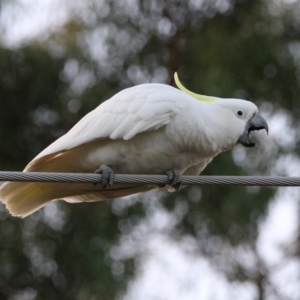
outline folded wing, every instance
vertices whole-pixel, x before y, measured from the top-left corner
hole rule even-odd
[[[161,84],[144,84],[126,89],[118,93],[110,99],[100,105],[82,119],[66,134],[54,142],[37,156],[33,161],[43,156],[71,149],[92,141],[98,139],[110,138],[111,139],[121,139],[128,140],[140,133],[147,131],[155,130],[169,123],[173,117],[183,109],[186,103],[186,94],[172,87]]]

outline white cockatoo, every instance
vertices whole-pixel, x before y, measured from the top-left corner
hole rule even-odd
[[[191,92],[183,87],[175,72],[175,81],[180,90],[164,84],[143,84],[123,90],[104,102],[78,122],[71,130],[54,142],[34,158],[25,168],[23,172],[71,172],[90,173],[96,171],[103,174],[102,184],[80,183],[46,183],[24,182],[8,182],[2,185],[0,192],[0,198],[12,215],[24,217],[29,215],[53,200],[62,199],[69,202],[96,201],[124,196],[157,188],[155,184],[113,184],[114,174],[167,174],[169,179],[169,190],[178,189],[179,175],[199,175],[215,156],[224,151],[231,149],[239,143],[247,147],[254,146],[249,137],[250,131],[264,129],[269,130],[266,122],[258,113],[258,109],[252,102],[236,99],[224,99],[199,95]]]

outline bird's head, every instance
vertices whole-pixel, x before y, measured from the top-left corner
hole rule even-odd
[[[224,131],[225,136],[228,131],[229,136],[232,137],[235,144],[239,143],[246,147],[254,147],[255,143],[251,141],[250,136],[251,131],[259,130],[264,129],[268,132],[268,125],[264,118],[258,114],[258,109],[256,105],[249,101],[237,99],[219,99],[212,104],[217,107],[217,111],[219,112],[219,116],[220,124],[224,124]]]
[[[206,117],[211,121],[209,122],[214,129],[210,131],[215,133],[216,140],[221,141],[219,148],[228,149],[233,147],[239,143],[246,147],[253,147],[256,145],[250,139],[250,135],[251,131],[264,129],[268,132],[268,125],[264,118],[259,115],[257,106],[249,101],[238,99],[223,99],[215,97],[206,96],[195,94],[184,87],[180,82],[177,73],[175,73],[174,78],[179,89],[200,101],[205,103],[212,108]]]

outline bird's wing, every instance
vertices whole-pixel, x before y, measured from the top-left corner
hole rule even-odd
[[[144,84],[129,88],[120,92],[88,114],[82,119],[67,133],[53,143],[38,155],[34,160],[49,155],[71,149],[94,140],[103,138],[118,139],[123,139],[127,140],[142,132],[155,130],[169,123],[172,118],[184,108],[188,95],[172,87],[161,84]]]

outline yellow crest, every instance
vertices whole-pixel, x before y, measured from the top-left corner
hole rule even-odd
[[[175,72],[174,77],[175,82],[178,88],[182,91],[197,99],[198,100],[205,102],[213,102],[217,100],[217,98],[209,96],[206,96],[194,93],[190,91],[182,85],[179,79],[177,72]]]

